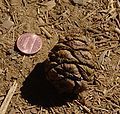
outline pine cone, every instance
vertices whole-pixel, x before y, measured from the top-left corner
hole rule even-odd
[[[93,59],[93,56],[89,43],[82,38],[77,36],[78,37],[74,36],[70,37],[71,36],[67,36],[65,37],[60,39],[59,41],[51,51],[49,54],[48,59],[46,63],[45,70],[47,80],[49,80],[56,88],[60,94],[77,94],[81,91],[82,87],[82,80],[89,80],[90,75],[93,74],[94,69],[95,67]]]

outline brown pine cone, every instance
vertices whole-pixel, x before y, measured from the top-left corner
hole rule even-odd
[[[78,94],[81,90],[83,86],[82,85],[82,80],[89,80],[89,78],[93,72],[95,67],[93,59],[93,55],[89,43],[81,37],[75,36],[69,37],[71,36],[67,36],[65,37],[60,39],[59,41],[51,51],[49,54],[48,59],[46,63],[45,69],[46,77],[56,88],[60,94]]]

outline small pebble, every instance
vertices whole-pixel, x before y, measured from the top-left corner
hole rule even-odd
[[[30,110],[26,110],[25,113],[26,114],[31,114]]]
[[[31,111],[32,114],[37,114],[37,110],[34,108],[32,108]]]

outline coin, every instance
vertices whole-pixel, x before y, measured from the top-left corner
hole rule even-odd
[[[42,46],[42,42],[41,38],[37,35],[33,33],[25,33],[21,35],[17,40],[17,48],[22,52],[25,54],[34,54],[38,52],[41,48]]]

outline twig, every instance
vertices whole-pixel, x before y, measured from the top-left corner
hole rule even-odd
[[[52,37],[50,33],[43,27],[39,27],[43,30],[41,31],[45,31],[44,32],[48,38],[51,38]]]
[[[56,114],[53,108],[50,108],[52,113],[52,114]]]
[[[120,106],[112,102],[111,101],[111,100],[106,99],[107,102],[111,104],[111,105],[120,109]]]
[[[12,97],[14,94],[17,87],[17,83],[16,80],[15,80],[12,86],[8,92],[8,93],[2,104],[0,108],[0,112],[1,114],[5,114],[8,106],[10,102]]]
[[[8,7],[10,8],[10,5],[8,1],[6,0],[4,0]]]
[[[94,11],[90,13],[81,20],[83,20],[87,19],[89,17],[94,14],[96,14],[94,13],[98,10],[94,10]]]
[[[99,59],[99,63],[100,65],[104,63],[105,56],[107,55],[108,50],[106,50],[100,55]]]
[[[119,29],[120,27],[120,22],[116,17],[115,19],[116,23],[118,27]]]
[[[102,33],[99,31],[95,29],[88,27],[85,29],[90,32],[92,32],[96,34],[97,34],[97,36],[103,36],[107,38],[111,39],[111,36],[105,35],[107,34]],[[95,37],[96,35],[93,36]]]
[[[52,36],[44,27],[40,27],[44,33],[45,33],[48,38],[51,38]],[[41,19],[43,18],[38,18],[40,24],[44,24],[45,22]]]
[[[24,114],[24,113],[21,107],[19,106],[18,105],[19,111],[23,114]]]
[[[32,109],[30,108],[35,108],[37,106],[33,105],[35,106],[30,106],[25,108],[25,110]]]
[[[86,111],[90,114],[90,109],[84,105],[83,105],[79,102],[76,100],[74,101],[79,105]]]
[[[104,111],[109,112],[109,110],[97,107],[92,106],[92,108],[96,110],[100,110]]]
[[[97,30],[90,27],[87,27],[86,30],[90,32],[92,32],[96,34],[100,34],[100,31]]]
[[[117,15],[117,13],[113,11],[117,10],[115,8],[111,10],[110,11],[109,13],[113,12],[113,13],[110,17],[106,17],[106,21],[104,22],[107,22],[111,19],[115,19]]]
[[[120,60],[117,62],[117,66],[116,64],[115,70],[119,71],[117,70],[119,70]]]
[[[111,88],[109,90],[108,89],[106,93],[108,93],[114,89],[116,87],[120,85],[118,84],[115,85]]]
[[[99,44],[97,45],[104,43],[111,41],[110,39],[103,39],[105,40],[95,41],[95,44]]]

